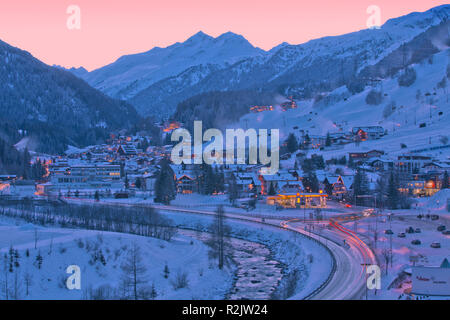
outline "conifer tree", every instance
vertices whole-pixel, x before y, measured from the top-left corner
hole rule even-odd
[[[309,171],[307,174],[305,182],[305,187],[307,187],[311,190],[308,190],[313,193],[317,193],[319,190],[319,182],[317,177],[314,171]]]
[[[164,272],[164,278],[168,279],[170,272],[169,268],[167,264],[167,262],[164,267],[163,274]]]
[[[273,196],[277,193],[276,192],[273,184],[271,183],[270,182],[269,192],[268,190],[268,195]]]
[[[306,134],[304,139],[304,143],[303,144],[305,149],[308,149],[310,147],[311,141],[309,134]]]
[[[166,204],[170,204],[170,201],[174,200],[176,196],[176,188],[174,178],[175,175],[173,171],[166,160],[163,160],[160,164],[160,170],[157,177],[155,184],[155,202]]]
[[[230,203],[234,203],[235,201],[239,196],[238,188],[235,176],[233,175],[232,174],[228,180],[228,196]]]
[[[392,209],[397,209],[398,204],[399,200],[398,187],[397,182],[395,178],[393,173],[391,172],[388,182],[387,193],[387,203],[389,208]]]
[[[332,143],[330,134],[328,131],[326,138],[325,146],[329,147],[329,145],[330,147]]]
[[[369,191],[368,181],[366,176],[364,172],[363,171],[358,169],[355,175],[353,183],[353,192],[355,200],[355,203],[357,203],[358,196],[360,196],[367,195]]]
[[[41,269],[43,261],[43,257],[41,255],[39,250],[37,257],[36,255],[36,264],[39,270],[40,269]]]
[[[449,187],[449,178],[448,173],[446,170],[443,177],[442,185],[441,189],[448,189]]]
[[[297,139],[293,133],[290,133],[286,141],[287,149],[288,152],[291,153],[292,153],[298,150],[298,143]]]

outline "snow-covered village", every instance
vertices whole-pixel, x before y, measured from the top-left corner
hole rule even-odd
[[[9,300],[448,300],[450,296],[450,105],[449,101],[450,61],[450,5],[443,5],[421,12],[414,12],[387,20],[381,26],[293,45],[286,42],[267,51],[254,46],[242,36],[229,32],[213,37],[200,31],[183,42],[141,53],[124,55],[115,62],[94,70],[47,65],[27,53],[0,40],[0,299]]]

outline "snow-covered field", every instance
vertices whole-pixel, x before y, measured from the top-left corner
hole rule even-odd
[[[23,286],[18,290],[21,299],[75,299],[90,298],[91,289],[103,288],[105,293],[118,288],[123,276],[122,266],[127,260],[127,253],[135,242],[140,247],[143,259],[142,263],[146,269],[145,279],[149,289],[153,284],[158,294],[157,299],[224,299],[233,285],[234,265],[219,271],[208,257],[209,248],[197,237],[193,237],[181,232],[169,242],[156,239],[116,233],[52,227],[42,227],[3,217],[0,221],[0,253],[8,255],[11,247],[19,252],[19,267],[2,275],[4,280],[6,274],[10,283],[12,277],[24,277],[32,275],[33,281],[27,293]],[[270,271],[272,259],[275,265],[281,262],[284,275],[297,274],[297,285],[289,295],[292,299],[300,299],[309,294],[324,282],[330,274],[332,266],[332,259],[329,252],[319,244],[308,238],[293,232],[270,226],[232,219],[226,219],[231,228],[233,237],[246,240],[248,244],[238,243],[236,248],[243,248],[241,253],[235,255],[242,274],[250,273],[255,270],[267,270],[272,280],[274,271]],[[159,211],[164,215],[171,219],[178,227],[206,231],[213,221],[213,217],[207,215],[168,211]],[[82,291],[70,291],[65,288],[64,280],[69,276],[64,272],[69,265],[80,265],[82,273]],[[175,290],[172,284],[175,277],[183,272],[187,272],[189,281],[188,288]],[[264,279],[257,275],[258,279],[242,280],[240,285],[247,283],[252,288],[258,286]],[[284,288],[288,277],[284,277],[277,285],[278,280],[271,284],[271,288]],[[171,271],[169,279],[164,279],[163,270],[166,263]],[[244,251],[265,253],[260,257],[250,257]],[[43,259],[41,268],[38,267],[37,258],[39,254]],[[256,269],[250,266],[253,262],[262,258]],[[263,290],[254,294],[267,297],[267,291]],[[266,262],[271,262],[264,268],[260,269]],[[225,199],[215,199],[220,203]],[[248,250],[254,246],[256,251]]]
[[[97,289],[102,286],[118,287],[124,273],[121,267],[127,260],[127,255],[134,242],[141,249],[142,263],[146,270],[143,278],[150,289],[153,283],[157,293],[156,299],[223,299],[225,295],[232,285],[232,271],[228,269],[221,270],[212,267],[208,257],[208,247],[201,241],[182,235],[176,235],[170,242],[132,235],[107,232],[41,227],[1,217],[0,223],[0,247],[2,272],[0,278],[2,284],[1,297],[5,299],[4,288],[6,274],[9,282],[10,298],[12,297],[14,279],[17,275],[20,284],[17,293],[18,299],[80,299],[89,298],[89,288]],[[69,265],[78,265],[81,269],[81,290],[67,290],[65,283],[67,278],[66,269]],[[4,272],[4,255],[8,253],[11,247],[18,250],[20,258],[18,260],[19,266],[11,271]],[[175,290],[172,284],[177,273],[187,272],[189,284],[187,288]],[[164,276],[164,268],[167,262],[170,273],[167,280]],[[24,280],[25,276],[31,278],[28,294]],[[39,269],[36,259],[39,253],[42,257],[42,264]],[[37,234],[37,245],[35,250],[35,234]],[[104,256],[104,263],[100,257]]]
[[[450,199],[450,189],[443,189],[438,192],[430,198],[423,198],[419,200],[422,200],[418,203],[418,207],[426,213],[441,213],[445,214],[444,217],[450,218],[450,214],[448,214],[447,207],[447,200]]]

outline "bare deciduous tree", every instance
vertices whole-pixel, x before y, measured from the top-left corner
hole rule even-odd
[[[32,275],[27,271],[26,271],[23,277],[23,279],[25,286],[26,292],[26,296],[29,296],[30,292],[30,288],[33,282],[32,281]]]
[[[213,223],[210,228],[211,236],[210,240],[207,243],[211,249],[209,253],[210,257],[215,259],[216,257],[218,260],[218,265],[219,269],[223,268],[224,264],[231,260],[232,248],[226,236],[229,234],[229,227],[225,223],[225,213],[221,205],[216,209],[215,219]]]
[[[124,298],[131,298],[137,301],[140,297],[139,293],[142,286],[147,283],[146,274],[146,269],[142,262],[142,258],[140,248],[136,243],[134,243],[128,253],[127,259],[121,267],[123,273],[121,281],[121,285],[123,293],[125,294]]]
[[[185,272],[178,271],[174,280],[171,282],[174,289],[175,290],[176,290],[188,287],[189,282],[188,278],[188,274]]]
[[[383,258],[385,270],[385,274],[387,275],[388,273],[389,263],[391,259],[391,253],[389,249],[385,248],[384,250],[383,248],[381,253]]]

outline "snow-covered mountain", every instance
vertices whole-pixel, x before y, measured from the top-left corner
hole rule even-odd
[[[247,58],[261,55],[265,53],[262,49],[254,47],[242,36],[229,32],[214,38],[202,32],[199,32],[182,43],[177,43],[165,48],[156,47],[147,52],[123,56],[113,63],[82,76],[91,85],[113,97],[124,99],[130,98],[140,91],[162,79],[176,75],[192,67],[211,63],[223,67]]]
[[[293,95],[299,97],[314,96],[318,92],[329,91],[344,84],[352,82],[364,68],[377,63],[392,52],[398,49],[402,44],[407,43],[430,28],[447,21],[450,14],[450,4],[434,8],[422,13],[414,13],[387,21],[380,29],[367,29],[340,36],[328,37],[310,41],[304,44],[294,45],[284,43],[265,53],[238,62],[232,65],[205,72],[192,69],[185,70],[178,75],[164,79],[139,92],[130,102],[143,114],[151,114],[159,116],[170,115],[178,103],[194,95],[210,91],[222,91],[258,88],[275,91],[283,95]],[[180,77],[197,79],[192,82],[187,81],[179,82]]]
[[[290,133],[294,133],[301,142],[302,132],[308,133],[311,137],[320,136],[325,137],[327,133],[349,133],[353,127],[364,126],[382,126],[388,134],[379,140],[371,140],[360,143],[351,143],[338,147],[332,146],[321,151],[317,149],[311,152],[320,152],[327,159],[344,156],[351,152],[362,152],[375,149],[384,151],[392,155],[413,152],[436,156],[444,159],[450,155],[450,148],[448,142],[450,131],[448,125],[450,121],[450,50],[448,46],[447,49],[437,53],[422,61],[409,66],[416,74],[415,81],[407,86],[399,85],[399,78],[405,73],[401,71],[392,76],[366,87],[362,92],[355,94],[350,93],[344,85],[324,95],[320,100],[314,99],[297,100],[298,108],[283,112],[279,109],[258,113],[250,113],[241,118],[239,122],[228,127],[273,128],[280,129],[280,140],[286,139]],[[370,92],[375,90],[381,93],[382,99],[378,104],[367,103],[367,97]]]
[[[133,107],[126,102],[113,99],[93,88],[83,81],[61,67],[53,67],[45,64],[33,57],[30,53],[11,46],[0,40],[0,138],[12,145],[17,143],[18,149],[27,147],[32,150],[53,153],[62,151],[66,149],[67,144],[78,145],[86,145],[95,143],[107,137],[108,130],[128,128],[137,123],[140,118]]]
[[[166,48],[154,48],[147,52],[124,56],[111,64],[91,72],[78,74],[82,78],[96,88],[113,97],[128,100],[142,115],[152,115],[162,119],[171,116],[179,103],[195,95],[211,91],[226,91],[248,89],[261,89],[278,93],[285,96],[293,95],[298,98],[310,98],[323,92],[329,92],[342,85],[351,85],[359,77],[366,76],[369,66],[376,65],[391,53],[433,27],[447,21],[450,14],[450,5],[443,5],[420,13],[416,12],[387,21],[380,29],[367,29],[339,36],[325,37],[297,45],[283,43],[266,52],[253,46],[244,37],[229,32],[215,38],[200,32],[182,43],[176,43]]]
[[[298,45],[283,45],[273,54],[246,60],[216,73],[213,78],[207,78],[202,84],[207,91],[216,89],[225,90],[239,89],[243,87],[265,85],[270,84],[279,86],[284,85],[288,87],[296,86],[303,89],[312,83],[322,83],[327,82],[329,86],[336,82],[344,82],[357,71],[365,66],[375,63],[394,50],[429,28],[448,19],[450,12],[450,4],[432,9],[424,13],[413,13],[403,17],[390,20],[383,25],[381,29],[368,29],[340,36],[322,38]]]
[[[191,67],[177,75],[163,79],[143,90],[134,97],[128,100],[136,109],[140,114],[145,114],[169,116],[174,111],[173,107],[167,107],[170,106],[175,106],[181,101],[192,95],[194,93],[191,89],[208,76],[221,69],[222,66],[215,64],[203,64]]]

